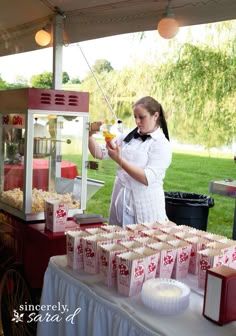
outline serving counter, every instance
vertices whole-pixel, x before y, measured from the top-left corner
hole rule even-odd
[[[236,180],[230,179],[223,179],[225,180],[212,181],[210,182],[209,189],[210,192],[213,193],[228,197],[234,198],[235,200],[234,216],[233,220],[232,239],[235,240],[236,240]]]
[[[158,314],[144,305],[141,300],[140,295],[128,298],[120,295],[114,290],[109,288],[103,284],[99,275],[90,275],[83,272],[78,273],[67,266],[66,256],[56,256],[51,258],[45,274],[43,289],[41,300],[41,310],[42,318],[37,327],[37,336],[43,336],[47,335],[56,336],[142,336],[185,336],[189,335],[194,336],[204,335],[211,336],[236,336],[236,321],[220,327],[202,316],[203,300],[203,291],[198,289],[196,283],[196,277],[189,275],[185,282],[190,286],[191,290],[190,304],[187,310],[178,315],[168,316],[162,316]],[[47,320],[41,321],[47,316]]]

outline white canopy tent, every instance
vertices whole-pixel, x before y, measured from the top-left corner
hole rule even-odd
[[[46,26],[52,27],[53,37],[52,45],[54,50],[53,57],[54,88],[60,88],[62,69],[62,49],[63,43],[73,43],[103,37],[126,33],[151,30],[155,30],[158,22],[164,13],[170,0],[19,0],[1,0],[0,21],[0,56],[4,56],[38,49],[43,47],[38,46],[34,38],[36,32]],[[236,0],[172,0],[171,5],[180,26],[185,26],[229,20],[236,18]]]

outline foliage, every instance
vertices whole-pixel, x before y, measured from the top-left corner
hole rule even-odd
[[[99,74],[100,74],[105,71],[109,73],[109,72],[114,70],[111,64],[108,60],[102,59],[97,59],[92,69],[95,72]]]
[[[173,135],[177,138],[189,143],[197,143],[203,144],[208,148],[214,146],[218,147],[224,144],[230,144],[235,133],[236,113],[235,99],[236,81],[236,71],[235,67],[236,61],[236,56],[232,57],[223,52],[213,50],[208,47],[201,48],[188,44],[186,44],[181,51],[177,62],[166,67],[166,71],[163,76],[162,86],[165,91],[171,93],[172,103],[175,108],[172,115],[171,122],[171,130]]]
[[[34,75],[32,76],[30,81],[33,88],[44,88],[51,89],[53,86],[53,73],[51,72],[43,72],[42,74]],[[70,78],[67,72],[63,72],[62,75],[62,80],[63,84],[69,82]]]
[[[44,88],[51,89],[52,87],[53,80],[53,76],[52,72],[43,72],[42,74],[34,75],[32,76],[30,80],[32,87],[37,88]]]
[[[78,78],[74,78],[70,79],[70,83],[73,84],[81,84],[81,80],[77,77]]]

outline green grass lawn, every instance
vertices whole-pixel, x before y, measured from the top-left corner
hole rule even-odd
[[[164,185],[165,191],[179,191],[192,192],[204,195],[208,195],[214,198],[215,203],[214,207],[209,209],[208,226],[207,231],[224,235],[231,239],[232,235],[232,228],[235,200],[231,198],[209,193],[209,185],[210,181],[230,177],[236,179],[236,168],[233,159],[215,158],[186,154],[174,153],[172,163],[167,172]],[[99,161],[99,170],[88,170],[88,177],[104,181],[105,185],[88,201],[86,212],[100,214],[107,218],[111,196],[112,188],[116,170],[116,164],[111,160]],[[74,155],[67,158],[75,162],[79,160],[77,156],[76,160]]]

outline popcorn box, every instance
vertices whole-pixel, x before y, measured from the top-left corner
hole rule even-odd
[[[163,234],[158,235],[158,237],[157,237],[159,241],[168,242],[168,241],[172,241],[177,239],[176,236],[175,236],[171,234],[165,234],[161,233]]]
[[[98,245],[99,253],[99,271],[105,284],[109,286],[107,287],[113,288],[117,288],[117,272],[116,257],[117,255],[125,252],[126,248],[118,244],[114,243],[108,244],[110,243],[102,243]]]
[[[156,242],[158,243],[148,244],[147,246],[160,252],[160,255],[157,267],[156,277],[165,278],[167,279],[171,277],[176,257],[177,249],[172,246],[164,242]]]
[[[169,244],[173,246],[177,249],[176,253],[176,257],[174,265],[172,274],[172,278],[177,279],[181,279],[186,277],[188,273],[191,249],[191,244],[181,240],[176,240],[174,241],[169,241]]]
[[[84,271],[88,273],[95,274],[99,273],[99,261],[98,263],[99,258],[98,243],[103,241],[107,239],[103,237],[99,234],[91,235],[82,238],[83,255],[84,259]]]
[[[116,232],[111,232],[103,233],[102,236],[108,239],[113,243],[118,243],[123,241],[121,240],[123,240],[125,236],[123,232],[118,231]]]
[[[163,231],[159,230],[161,229],[156,228],[155,229],[151,229],[145,230],[142,232],[142,236],[146,237],[144,236],[152,237],[153,239],[158,240],[158,235],[163,235]]]
[[[143,245],[147,245],[150,244],[155,243],[158,241],[154,239],[154,238],[146,236],[147,237],[138,237],[134,238],[134,242],[135,241]]]
[[[61,200],[57,199],[47,199],[45,202],[45,228],[53,232],[65,232],[68,210],[68,205],[61,202]]]
[[[160,227],[159,230],[165,234],[171,234],[171,235],[176,233],[177,232],[181,232],[181,231],[178,227],[170,226],[162,226],[164,227]]]
[[[145,265],[144,258],[139,253],[130,251],[130,252],[123,253],[116,256],[117,270],[117,289],[120,294],[127,296],[131,296],[139,294],[141,291],[144,280],[144,275]]]
[[[230,240],[229,239],[229,243],[231,247],[231,251],[230,256],[229,264],[228,266],[232,268],[236,269],[236,241]]]
[[[186,239],[194,237],[194,236],[191,232],[185,231],[180,231],[173,233],[174,235],[177,239],[186,240]]]
[[[198,279],[198,287],[201,288],[205,288],[206,274],[207,269],[215,267],[222,265],[224,260],[224,256],[221,250],[207,248],[207,249],[198,252],[199,256],[199,260]]]
[[[117,232],[118,234],[122,236],[122,240],[127,240],[125,241],[131,240],[135,239],[134,238],[142,236],[142,233],[137,233],[139,232],[128,230],[124,230],[124,229],[121,231]]]
[[[120,241],[119,243],[120,245],[125,247],[127,249],[132,250],[139,247],[142,247],[142,244],[136,241],[132,240],[133,241]]]
[[[159,224],[155,222],[153,223],[145,223],[141,224],[145,227],[145,230],[155,229],[159,229],[160,228],[160,224]]]
[[[144,281],[149,280],[147,279],[155,278],[156,274],[157,267],[159,259],[160,254],[159,251],[143,246],[145,247],[141,247],[134,249],[134,252],[136,252],[140,254],[144,257],[145,265],[145,272]]]
[[[123,227],[121,227],[117,225],[105,225],[101,226],[101,228],[102,229],[107,232],[116,232],[123,231]]]
[[[92,235],[102,234],[107,233],[101,228],[87,228],[89,229],[85,229],[85,231]]]
[[[126,229],[129,231],[132,231],[136,233],[137,234],[142,233],[142,231],[146,229],[144,226],[145,225],[139,224],[128,224],[130,225],[126,225]]]
[[[188,238],[187,237],[186,241],[191,244],[191,250],[190,254],[189,267],[188,272],[192,274],[198,274],[199,256],[198,251],[206,249],[208,241],[205,239],[199,236],[194,236],[196,237]]]
[[[80,230],[81,231],[67,231],[66,236],[66,242],[67,260],[68,266],[69,266],[76,270],[79,270],[84,268],[83,252],[82,241],[82,237],[85,237],[89,235],[89,234],[84,231]]]
[[[232,260],[232,256],[234,252],[236,245],[236,241],[230,240],[226,239],[228,240],[224,240],[224,242],[217,242],[219,241],[213,242],[208,242],[207,246],[208,248],[221,250],[224,256],[224,265],[231,267],[230,265]]]

